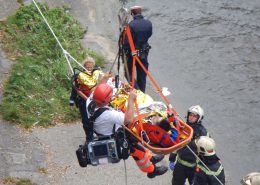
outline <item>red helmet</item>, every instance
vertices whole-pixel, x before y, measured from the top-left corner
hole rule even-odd
[[[112,94],[112,89],[108,84],[104,83],[99,85],[98,85],[94,91],[93,98],[93,99],[96,103],[97,105],[102,106],[106,105],[110,102],[113,92]]]

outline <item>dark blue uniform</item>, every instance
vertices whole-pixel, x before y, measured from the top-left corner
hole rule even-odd
[[[139,51],[138,55],[142,63],[148,71],[148,59],[147,61],[148,54],[150,47],[148,43],[148,39],[151,37],[152,33],[152,24],[149,20],[143,19],[145,18],[141,15],[135,15],[134,18],[129,24],[135,47]],[[139,89],[143,92],[145,92],[146,84],[146,79],[147,75],[146,74],[138,63],[136,63],[137,82],[135,82],[135,88]],[[131,82],[132,76],[131,78],[132,70],[132,65],[133,59],[129,45],[127,39],[124,42],[124,49],[126,53],[127,59],[127,64],[130,77],[129,82]]]
[[[200,158],[205,165],[209,168],[209,170],[204,167],[200,162],[198,163],[194,177],[194,181],[193,184],[196,185],[218,185],[225,184],[225,178],[224,169],[221,163],[220,164],[220,159],[215,155],[211,156],[200,156]],[[218,179],[218,180],[214,177],[215,175]]]
[[[173,162],[176,161],[174,170],[173,172],[172,185],[184,185],[187,178],[188,178],[189,183],[192,184],[196,167],[197,163],[196,157],[191,152],[187,147],[185,147],[175,152],[170,154],[169,160]],[[196,146],[193,140],[201,136],[205,136],[209,134],[208,133],[204,126],[200,123],[196,123],[194,124],[189,124],[193,129],[194,133],[193,137],[191,141],[188,145],[195,153],[196,151]]]

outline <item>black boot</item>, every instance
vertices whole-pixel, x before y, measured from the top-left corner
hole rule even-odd
[[[149,178],[155,178],[153,177],[158,176],[162,175],[168,171],[168,167],[164,166],[156,167],[155,165],[155,168],[153,172],[152,173],[148,173],[147,176]]]
[[[153,156],[150,160],[154,165],[159,162],[163,160],[164,159],[164,155],[160,154]]]
[[[85,136],[86,140],[85,143],[87,143],[88,139],[87,135],[88,133],[87,129],[83,127],[83,129],[85,133],[86,138]]]

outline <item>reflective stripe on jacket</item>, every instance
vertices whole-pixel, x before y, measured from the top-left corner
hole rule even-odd
[[[184,166],[192,168],[196,166],[196,163],[193,163],[183,160],[178,156],[177,157],[177,162],[178,162]]]
[[[135,160],[140,170],[147,173],[151,173],[153,172],[155,168],[153,164],[150,160],[152,157],[152,156],[149,150],[145,149],[145,151],[140,150],[137,148],[135,148],[135,149],[130,155],[138,159],[136,160]],[[139,144],[138,144],[139,146],[141,145]]]
[[[198,163],[197,168],[198,168],[203,171],[206,175],[213,175],[218,176],[222,171],[224,169],[222,165],[220,165],[217,171],[210,171],[203,166],[199,164]]]

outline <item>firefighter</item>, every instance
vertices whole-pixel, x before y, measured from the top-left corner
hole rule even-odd
[[[216,154],[215,149],[215,141],[211,138],[206,136],[202,136],[195,140],[195,143],[197,147],[197,152],[199,157],[201,161],[199,161],[196,168],[196,172],[195,172],[193,185],[218,185],[225,184],[225,178],[224,169],[220,161],[220,160]],[[203,162],[206,166],[206,167],[201,163]]]
[[[93,94],[93,98],[89,98],[87,101],[87,107],[88,115],[93,115],[96,113],[96,117],[93,124],[93,128],[88,128],[93,130],[97,135],[108,136],[112,135],[113,131],[113,128],[115,128],[115,131],[120,128],[124,125],[129,125],[129,126],[133,123],[134,117],[134,102],[136,98],[136,95],[132,90],[129,94],[128,103],[127,108],[125,113],[113,109],[108,107],[109,102],[111,101],[112,93],[112,89],[107,83],[102,83],[96,87]],[[152,156],[149,150],[148,150],[141,145],[141,143],[134,141],[131,137],[130,142],[130,154],[134,159],[140,170],[147,173],[148,178],[153,178],[156,176],[161,175],[167,172],[168,168],[165,166],[156,166],[155,164],[159,162],[163,159],[163,155]],[[92,113],[89,112],[92,108]],[[100,111],[100,110],[104,109],[101,113]],[[95,105],[93,111],[93,105]],[[99,111],[99,114],[95,112]],[[93,138],[87,138],[91,140]]]
[[[130,8],[131,14],[133,18],[133,19],[129,24],[135,48],[138,50],[138,54],[139,58],[146,69],[148,70],[148,57],[149,49],[151,48],[149,44],[148,43],[148,39],[151,37],[152,33],[152,24],[149,20],[145,19],[144,18],[142,14],[142,8],[139,6],[135,6]],[[126,77],[129,83],[131,82],[132,78],[131,73],[132,75],[132,69],[133,59],[129,44],[127,38],[124,41],[123,47],[126,54],[127,60],[127,68]],[[147,75],[145,72],[137,62],[136,64],[136,68],[137,80],[135,83],[135,88],[140,90],[145,93],[146,83],[146,79]]]
[[[172,184],[173,185],[184,185],[186,180],[187,178],[190,184],[192,184],[196,167],[196,158],[192,152],[190,151],[188,147],[184,147],[176,152],[171,153],[169,157],[170,164],[169,165],[170,169],[173,171]],[[197,137],[209,135],[207,131],[203,125],[201,123],[204,116],[204,112],[200,105],[196,105],[190,107],[187,112],[187,124],[193,128],[194,133],[191,141],[188,145],[195,153],[196,149],[196,146],[194,142],[194,139],[199,138]]]

